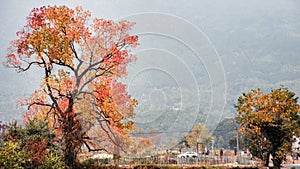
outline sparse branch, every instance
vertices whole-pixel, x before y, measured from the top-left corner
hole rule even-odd
[[[76,59],[78,60],[79,64],[82,64],[83,60],[81,59],[80,59],[74,46],[74,41],[73,39],[70,43],[70,47],[72,51],[73,52]]]
[[[54,108],[55,110],[55,108],[54,104],[52,104],[48,112],[47,112],[44,120],[46,121],[48,119],[49,115]]]
[[[65,63],[64,62],[60,60],[57,62],[56,62],[52,60],[51,59],[51,63],[57,64],[58,65],[63,66],[68,68],[74,72],[75,69],[70,65]]]
[[[121,148],[122,151],[125,152],[124,148],[115,141],[116,140],[116,136],[115,135],[110,128],[109,124],[108,123],[108,122],[105,123],[107,128],[108,128],[108,130],[106,129],[105,128],[102,123],[104,121],[100,122],[102,121],[99,121],[100,126],[104,132],[105,132],[108,137],[112,142],[112,143],[120,148]],[[109,134],[110,133],[112,134]]]
[[[32,102],[34,103],[29,104],[28,109],[29,110],[32,106],[37,105],[41,106],[50,107],[52,108],[54,106],[51,104],[49,104],[41,102]]]
[[[51,72],[51,67],[49,70],[49,66],[48,68],[47,64],[44,59],[42,59],[44,64],[45,76],[46,85],[48,93],[47,91],[47,93],[53,103],[58,111],[61,113],[62,113],[62,112],[61,108],[60,108],[56,98],[54,97],[52,89],[50,85],[49,79]]]
[[[79,80],[81,80],[91,69],[92,68],[100,64],[105,60],[102,59],[97,62],[89,64],[89,65],[78,77]]]
[[[17,66],[17,69],[20,71],[18,72],[23,72],[29,70],[30,69],[32,65],[37,64],[38,65],[42,65],[43,63],[42,62],[34,61],[29,63],[28,62],[28,66],[24,68],[20,67],[22,66]]]
[[[94,77],[93,77],[88,80],[80,87],[79,92],[83,91],[84,87],[88,85],[90,83],[97,78],[102,76],[107,73],[111,71],[109,70],[114,67],[112,66],[108,67],[110,68],[105,69],[102,73],[94,75]]]

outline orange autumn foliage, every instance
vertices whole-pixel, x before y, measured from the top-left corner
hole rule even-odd
[[[267,166],[270,154],[273,156],[272,160],[275,167],[279,168],[287,153],[291,151],[293,141],[295,136],[300,136],[299,124],[300,118],[300,107],[297,103],[298,97],[295,97],[296,94],[281,86],[279,89],[272,89],[270,93],[264,93],[259,89],[254,90],[240,97],[236,106],[237,110],[237,121],[241,126],[240,130],[245,137],[248,143],[248,147],[253,153],[253,155],[258,157],[265,161]]]
[[[128,133],[132,128],[133,122],[126,120],[134,116],[134,108],[138,102],[128,94],[125,85],[118,81],[121,77],[127,76],[127,72],[126,68],[129,63],[136,60],[136,57],[130,52],[138,46],[138,36],[128,35],[134,24],[127,21],[113,22],[115,21],[96,18],[92,18],[90,11],[84,11],[80,6],[73,9],[63,6],[46,6],[38,8],[34,8],[27,18],[27,23],[21,31],[17,32],[18,39],[11,42],[5,65],[15,68],[19,72],[23,72],[33,68],[40,69],[43,76],[40,88],[34,92],[31,96],[22,101],[22,105],[28,105],[28,111],[25,116],[26,118],[34,116],[47,120],[56,131],[65,152],[66,165],[72,166],[77,153],[80,149],[83,143],[92,142],[88,134],[95,125],[105,125],[110,128],[104,132],[109,135],[120,134],[129,136]]]

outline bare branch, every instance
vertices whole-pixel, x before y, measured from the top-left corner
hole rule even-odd
[[[28,109],[29,109],[34,105],[38,105],[48,107],[53,107],[53,105],[41,102],[34,102],[30,104],[29,103]]]
[[[23,68],[20,66],[15,67],[18,69],[18,72],[23,72],[28,70],[28,68],[29,70],[31,66],[35,64],[40,65],[44,64],[41,62],[36,61],[28,63],[28,66],[24,68]]]
[[[92,149],[85,140],[83,143],[85,143],[83,144],[87,146],[85,147],[87,147],[89,152],[99,151],[103,151],[107,152],[107,150],[102,148]]]
[[[112,142],[112,143],[120,148],[121,148],[122,151],[125,152],[124,148],[115,141],[116,139],[117,141],[117,139],[114,133],[111,129],[109,125],[109,122],[106,120],[102,121],[101,119],[97,118],[98,121],[100,126],[104,132],[105,132],[108,137]],[[105,129],[105,128],[102,123],[103,122],[105,122],[106,126],[108,129],[109,130]]]
[[[56,98],[54,97],[52,89],[50,86],[48,78],[50,77],[51,71],[51,67],[50,69],[48,68],[46,63],[44,59],[42,58],[44,64],[45,76],[46,86],[48,91],[47,93],[51,100],[54,104],[57,110],[61,113],[62,113],[62,110],[60,108]]]
[[[104,70],[101,74],[97,74],[93,77],[90,79],[86,81],[85,82],[81,87],[80,86],[79,92],[83,91],[84,87],[90,83],[97,78],[102,76],[106,74],[107,73],[113,73],[109,70],[115,66],[110,66],[109,68],[105,69]]]

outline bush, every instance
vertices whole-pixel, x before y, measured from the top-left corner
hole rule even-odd
[[[85,168],[96,168],[100,166],[105,166],[109,164],[110,163],[110,159],[106,158],[105,159],[93,158],[89,158],[85,160],[82,163],[82,164],[84,167]]]
[[[8,133],[4,137],[3,142],[4,145],[0,147],[0,166],[3,166],[5,168],[42,168],[48,169],[55,168],[66,168],[63,161],[62,152],[58,148],[58,147],[54,145],[52,141],[55,135],[50,131],[46,122],[37,119],[33,119],[28,121],[25,127],[18,126],[16,122],[11,123],[8,127]]]
[[[58,154],[52,151],[48,150],[47,149],[47,154],[45,159],[40,165],[38,168],[43,169],[60,169],[65,168],[65,164],[63,160],[62,160],[63,158],[61,154]]]
[[[14,169],[20,168],[24,168],[25,164],[31,160],[28,159],[27,161],[25,158],[25,153],[24,151],[17,142],[8,141],[3,143],[5,144],[1,147],[0,148],[0,166],[4,166],[6,168],[16,168]]]

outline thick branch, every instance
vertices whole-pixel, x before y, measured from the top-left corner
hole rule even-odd
[[[34,102],[30,104],[29,103],[28,110],[34,105],[37,105],[49,107],[53,107],[53,105],[41,102]]]
[[[89,152],[99,151],[103,151],[107,152],[107,150],[102,148],[92,149],[85,140],[83,143],[85,144],[88,149]]]
[[[59,104],[58,104],[56,99],[53,94],[53,92],[50,85],[49,86],[49,82],[48,78],[49,78],[51,73],[51,69],[48,68],[46,63],[44,59],[42,59],[44,64],[45,76],[46,86],[48,91],[47,93],[53,103],[60,114],[62,114],[63,111],[60,109]]]

